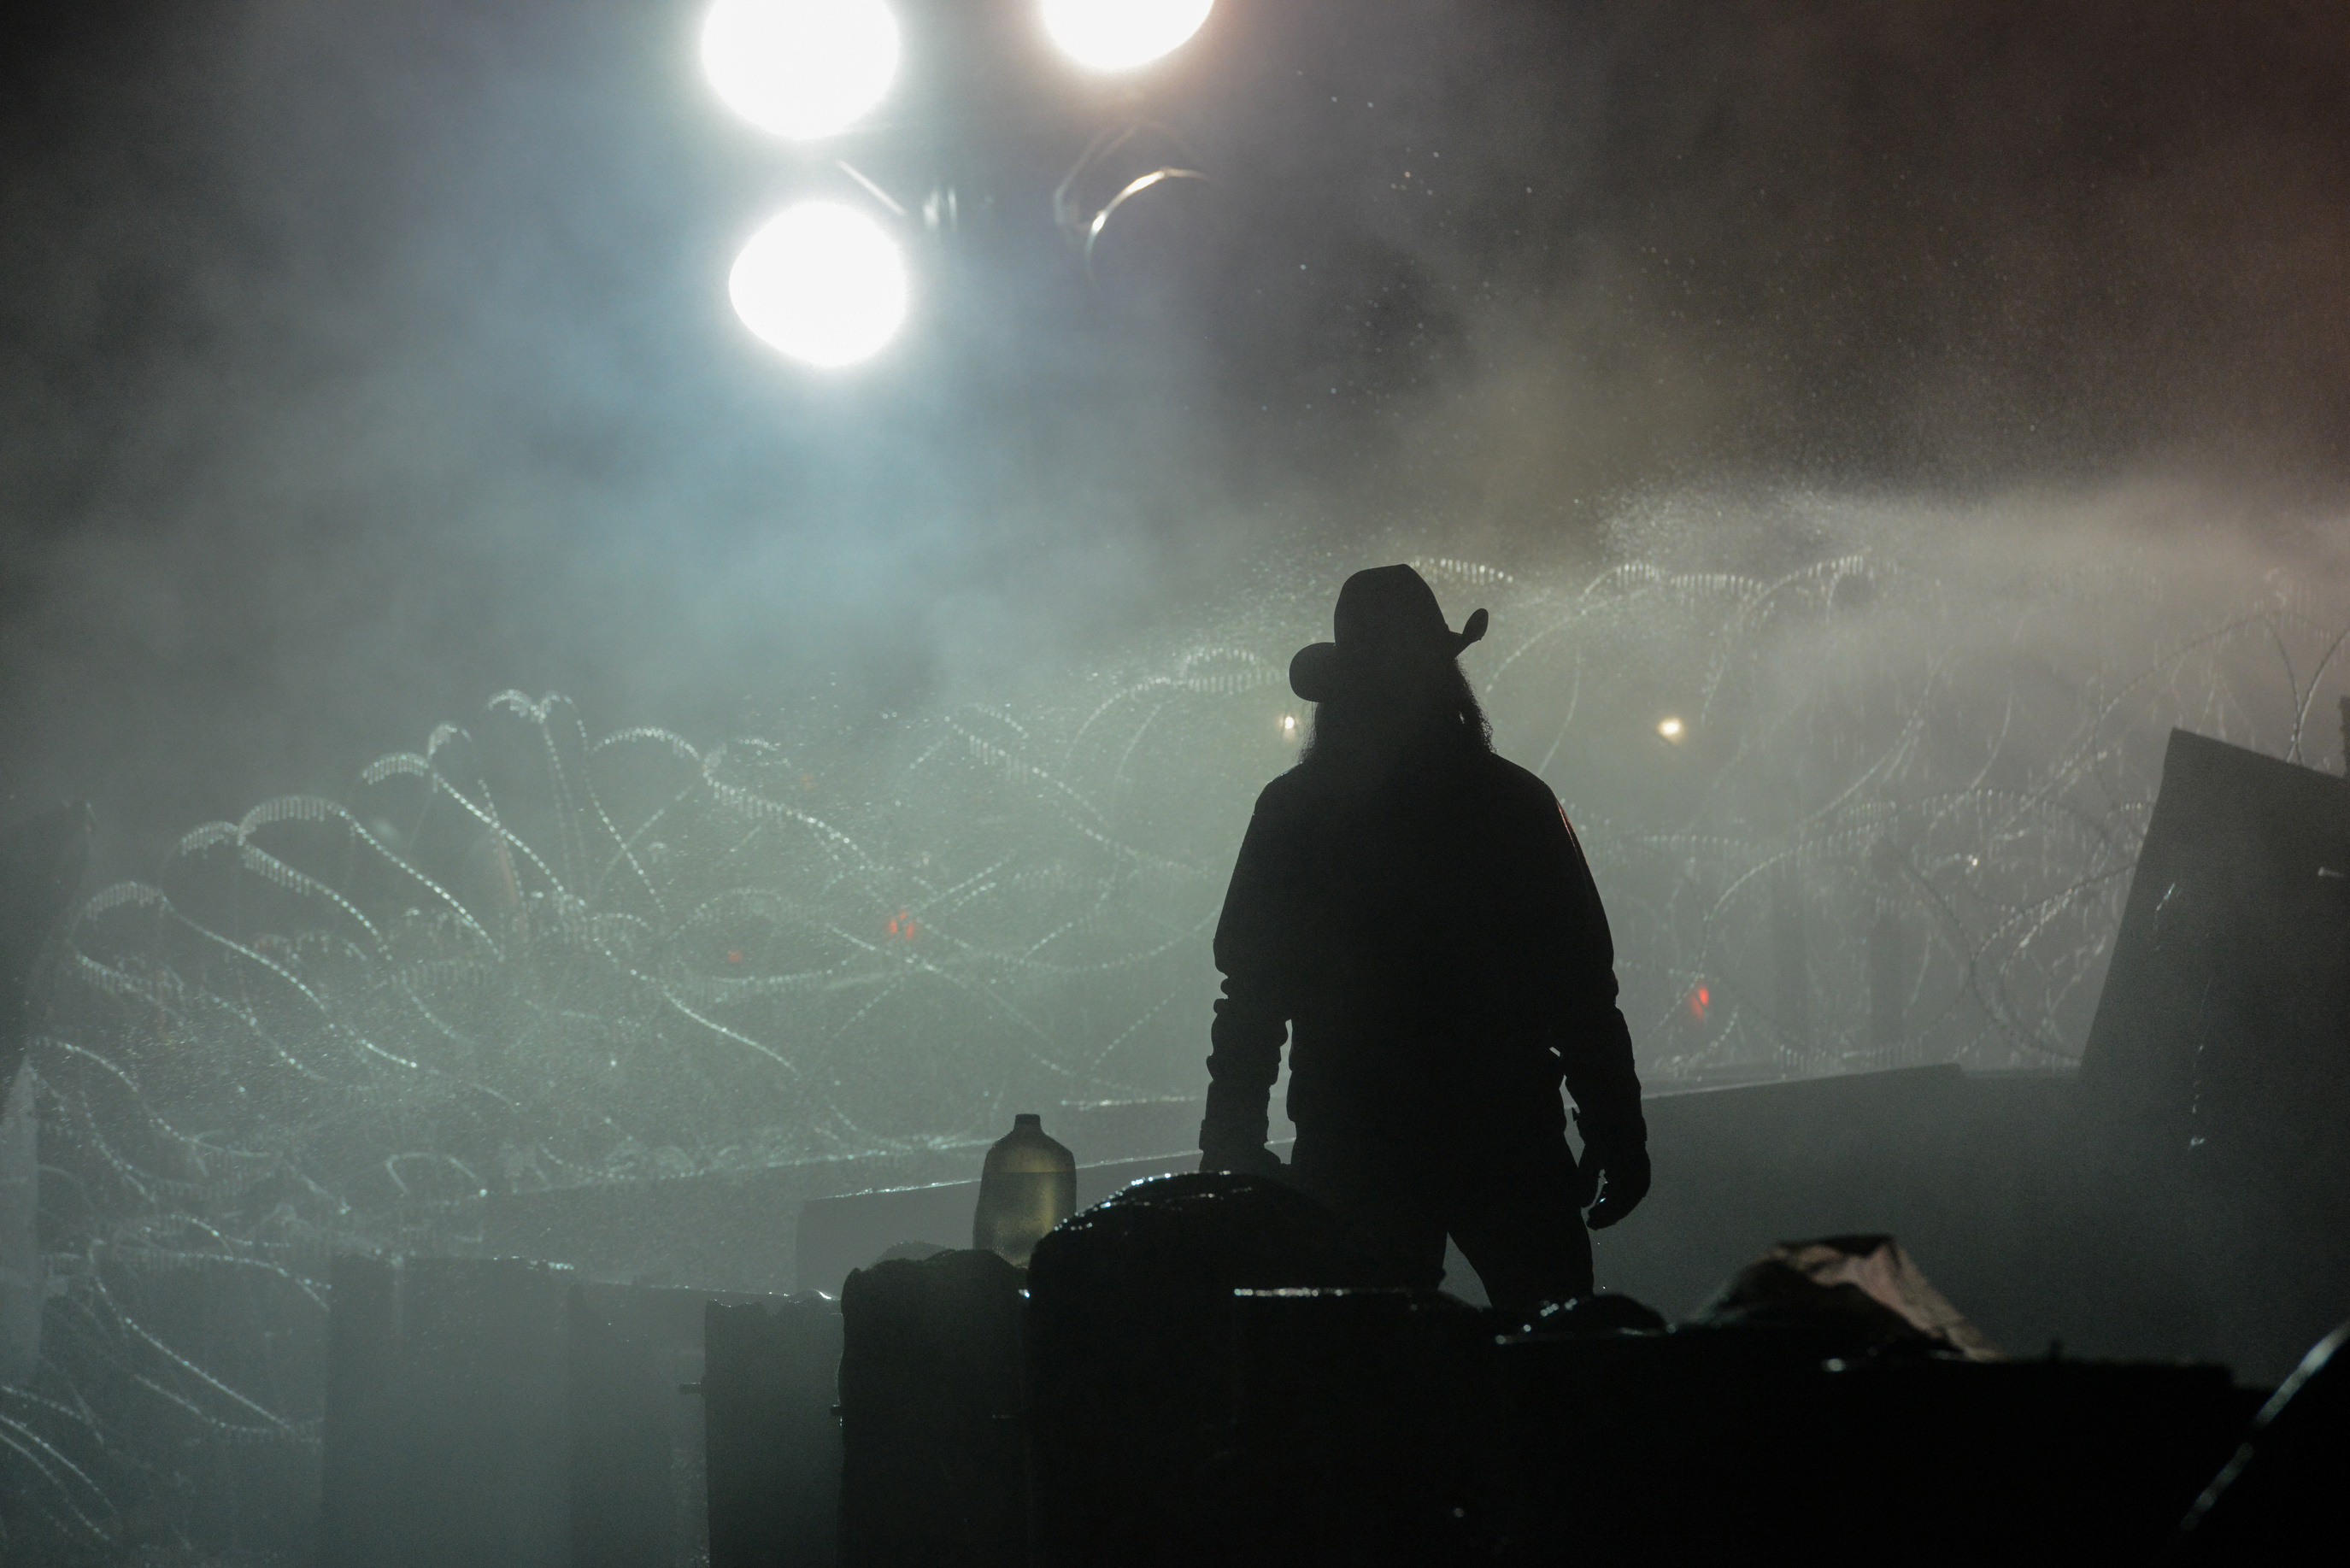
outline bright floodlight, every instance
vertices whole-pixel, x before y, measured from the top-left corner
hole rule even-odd
[[[844,130],[878,104],[893,80],[901,49],[898,24],[883,0],[717,0],[707,14],[702,35],[702,63],[718,95],[727,105],[764,130],[795,140],[814,140]]]
[[[1043,0],[1043,19],[1048,34],[1057,47],[1081,65],[1097,70],[1116,71],[1139,67],[1175,49],[1196,33],[1210,13],[1214,0]]]
[[[744,246],[730,273],[729,292],[735,310],[753,333],[787,355],[818,367],[839,367],[866,358],[882,348],[899,329],[907,315],[909,290],[906,265],[897,245],[872,219],[854,208],[828,202],[808,202],[789,209],[759,230]]]
[[[1661,737],[1669,742],[1678,742],[1685,734],[1685,728],[1681,720],[1677,717],[1668,717],[1658,722],[1657,732]]]

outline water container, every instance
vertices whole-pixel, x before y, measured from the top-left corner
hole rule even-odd
[[[994,1251],[1016,1266],[1026,1267],[1032,1249],[1054,1226],[1075,1212],[1076,1183],[1074,1158],[1068,1149],[1043,1132],[1038,1114],[1017,1114],[1013,1130],[991,1147],[984,1161],[973,1228],[973,1248]]]

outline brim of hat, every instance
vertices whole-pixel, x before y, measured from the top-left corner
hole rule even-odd
[[[1293,691],[1305,701],[1318,703],[1327,700],[1336,691],[1339,682],[1339,651],[1336,642],[1319,642],[1304,647],[1293,658],[1289,670],[1289,680]]]
[[[1288,673],[1292,691],[1304,701],[1318,703],[1335,695],[1345,680],[1347,665],[1338,644],[1326,641],[1307,645],[1294,655]],[[1446,631],[1434,650],[1446,659],[1456,657],[1484,636],[1488,626],[1488,613],[1482,607],[1474,612],[1461,632]]]

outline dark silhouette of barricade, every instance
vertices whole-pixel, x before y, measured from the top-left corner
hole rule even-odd
[[[1196,1173],[1144,1181],[1066,1222],[1039,1244],[1030,1268],[1026,1350],[1039,1561],[1056,1568],[1233,1562],[1267,1538],[1263,1506],[1282,1495],[1261,1461],[1241,1447],[1248,1430],[1269,1436],[1284,1421],[1312,1421],[1344,1406],[1315,1407],[1303,1388],[1277,1397],[1278,1380],[1263,1382],[1253,1401],[1243,1391],[1234,1291],[1405,1286],[1406,1267],[1366,1251],[1324,1210],[1279,1183],[1253,1176]],[[1409,1325],[1409,1310],[1386,1316],[1351,1298],[1331,1310],[1373,1335]],[[1294,1317],[1277,1302],[1250,1319],[1258,1346],[1285,1344]],[[1293,1373],[1331,1389],[1324,1373],[1369,1374],[1343,1361],[1297,1365]]]
[[[698,1462],[698,1425],[681,1382],[698,1368],[702,1294],[580,1282],[563,1267],[519,1261],[342,1257],[332,1267],[318,1562],[330,1568],[669,1568],[699,1532],[702,1490],[684,1460]]]
[[[1882,1560],[1955,1565],[1991,1562],[2154,1562],[2198,1493],[2236,1445],[2259,1396],[2235,1388],[2225,1367],[2035,1360],[1987,1365],[1913,1351],[1825,1357],[1801,1330],[1743,1327],[1582,1336],[1506,1335],[1495,1346],[1495,1379],[1505,1401],[1498,1427],[1501,1563],[1753,1562],[1786,1554],[1824,1562]]]
[[[2167,1192],[2177,1248],[2220,1257],[2257,1308],[2266,1337],[2260,1360],[2285,1366],[2335,1324],[2350,1303],[2350,1142],[2341,1133],[2350,1105],[2350,780],[2175,730],[2082,1064],[2080,1091],[2092,1154],[2116,1184]]]
[[[710,1568],[829,1568],[839,1560],[842,1467],[841,1428],[836,1410],[844,1326],[838,1302],[811,1293],[782,1302],[708,1303],[704,1318],[704,1363],[701,1386],[705,1421]]]
[[[993,1251],[958,1249],[919,1260],[889,1260],[849,1274],[841,1296],[841,1563],[848,1568],[1024,1568],[1030,1554],[1029,1480],[1021,1380],[1022,1272]]]
[[[2303,1188],[2350,1170],[2350,1152],[2338,1136],[2341,1112],[2350,1106],[2350,780],[2175,730],[2082,1064],[2083,1088],[2104,1116],[2129,1133],[2221,1179],[2262,1186]]]

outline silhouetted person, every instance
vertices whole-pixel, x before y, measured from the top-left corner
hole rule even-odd
[[[1449,1232],[1502,1308],[1514,1311],[1590,1293],[1593,1263],[1582,1208],[1596,1230],[1620,1220],[1644,1196],[1650,1179],[1637,1075],[1617,995],[1610,932],[1580,846],[1547,785],[1492,751],[1489,727],[1456,658],[1485,631],[1484,610],[1451,632],[1430,587],[1407,565],[1357,572],[1339,593],[1335,641],[1304,648],[1290,666],[1293,690],[1317,707],[1305,758],[1263,791],[1238,858],[1213,945],[1225,981],[1213,1025],[1202,1168],[1274,1173],[1266,1107],[1285,1033],[1291,1048],[1288,1111],[1297,1131],[1290,1179],[1436,1284]],[[1586,1149],[1580,1169],[1566,1140],[1561,1080],[1575,1101]]]

